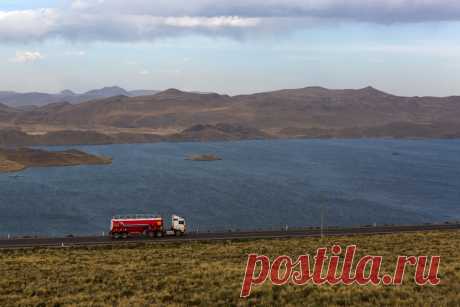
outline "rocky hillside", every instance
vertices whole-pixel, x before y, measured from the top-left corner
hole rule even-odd
[[[105,134],[106,128],[123,129],[124,139],[141,133],[155,134],[162,129],[182,131],[179,135],[168,135],[169,139],[211,140],[218,139],[227,140],[253,138],[265,138],[270,136],[285,137],[460,137],[460,97],[403,97],[389,94],[370,87],[356,90],[332,90],[319,87],[302,88],[236,96],[221,95],[214,93],[193,93],[171,89],[152,95],[133,97],[122,95],[75,104],[64,102],[54,103],[32,109],[20,110],[10,108],[0,109],[0,117],[3,126],[18,128],[36,126],[46,129],[50,127],[64,127],[68,130],[89,130]]]
[[[122,133],[106,134],[93,131],[82,131],[70,130],[50,132],[38,135],[31,135],[15,129],[8,129],[0,130],[0,146],[22,146],[45,145],[68,145],[89,144],[93,145],[114,144],[139,143],[169,142],[192,141],[221,141],[240,140],[263,139],[273,137],[254,128],[224,124],[218,124],[216,125],[199,125],[186,129],[182,132],[165,135],[130,133]]]

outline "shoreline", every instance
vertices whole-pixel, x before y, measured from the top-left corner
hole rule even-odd
[[[287,141],[300,140],[298,141],[307,140],[346,140],[350,141],[355,140],[384,140],[407,141],[435,141],[460,140],[460,136],[456,137],[283,137],[263,138],[265,139],[257,138],[231,139],[232,140],[224,139],[200,140],[171,140],[165,139],[156,141],[142,142],[81,142],[59,143],[32,143],[28,144],[8,143],[0,143],[0,148],[15,148],[30,147],[34,148],[45,147],[83,146],[96,146],[119,145],[136,145],[149,144],[172,143],[201,143],[205,144],[210,143],[228,143],[250,141]]]

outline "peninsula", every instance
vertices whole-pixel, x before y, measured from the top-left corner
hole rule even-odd
[[[93,155],[74,149],[63,151],[52,152],[39,149],[23,148],[0,148],[0,173],[5,172],[18,172],[30,167],[45,167],[66,166],[87,165],[108,164],[112,164],[112,159],[108,157],[102,157]]]

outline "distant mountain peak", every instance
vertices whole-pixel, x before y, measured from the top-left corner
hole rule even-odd
[[[66,89],[62,91],[59,93],[62,95],[68,96],[72,96],[76,94],[72,91],[68,89]]]
[[[158,93],[154,95],[156,97],[162,99],[173,99],[183,97],[181,98],[188,97],[185,95],[189,95],[193,93],[191,93],[185,92],[174,88],[170,88],[170,89],[165,90]]]
[[[124,92],[124,89],[118,86],[105,86],[107,87],[103,87],[102,90],[123,90]]]
[[[182,91],[175,88],[171,88],[169,89],[168,89],[157,94],[181,94],[186,93]]]
[[[90,95],[106,97],[112,96],[116,96],[120,95],[129,96],[129,92],[122,88],[117,86],[111,86],[109,87],[104,87],[100,89],[97,89],[86,92],[85,95]]]
[[[371,86],[367,86],[367,87],[361,89],[358,91],[365,92],[373,94],[386,94],[384,95],[388,94]]]
[[[6,105],[15,108],[27,107],[28,110],[33,106],[39,107],[54,103],[61,102],[64,100],[73,104],[93,100],[119,96],[125,96],[132,97],[153,95],[159,91],[147,90],[128,91],[118,86],[111,86],[109,87],[105,87],[88,91],[85,93],[76,93],[68,89],[66,89],[58,93],[49,93],[29,92],[21,93],[0,91],[0,101]]]

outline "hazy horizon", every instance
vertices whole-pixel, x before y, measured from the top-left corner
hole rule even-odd
[[[457,94],[443,96],[427,95],[398,95],[398,94],[383,90],[374,86],[370,85],[364,87],[356,88],[334,88],[326,87],[319,85],[310,85],[294,88],[278,88],[268,89],[265,91],[250,91],[248,92],[231,94],[223,92],[211,91],[202,91],[198,89],[184,89],[172,87],[165,88],[161,89],[149,88],[125,88],[121,86],[117,85],[109,85],[99,88],[89,88],[85,90],[81,91],[76,91],[71,88],[66,88],[56,92],[48,92],[36,90],[30,91],[16,91],[5,89],[0,88],[0,92],[13,92],[17,94],[21,94],[38,93],[44,94],[57,95],[61,94],[66,91],[70,91],[76,95],[82,95],[94,90],[101,90],[107,88],[119,88],[128,92],[143,91],[150,91],[161,92],[169,90],[177,90],[185,92],[194,93],[200,93],[204,94],[209,93],[213,93],[221,95],[237,96],[242,95],[249,95],[268,92],[273,92],[283,90],[291,90],[311,88],[323,88],[327,90],[362,90],[370,87],[379,91],[381,91],[391,95],[403,97],[434,97],[439,98],[452,97],[456,97],[460,96],[460,92]]]

